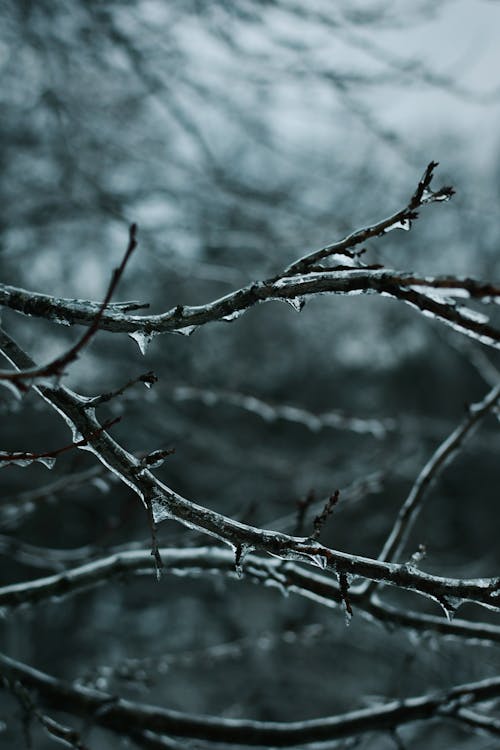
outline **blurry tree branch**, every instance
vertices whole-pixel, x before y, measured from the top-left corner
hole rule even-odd
[[[415,721],[430,720],[444,714],[451,716],[460,709],[500,696],[500,677],[455,686],[447,691],[436,692],[324,718],[284,723],[209,717],[193,715],[123,699],[106,692],[71,684],[0,654],[0,666],[3,685],[8,688],[18,681],[27,690],[36,690],[39,702],[49,707],[64,707],[64,712],[89,719],[99,725],[132,738],[136,732],[147,731],[157,735],[165,734],[180,737],[197,738],[213,742],[274,747],[292,747],[302,743],[322,742],[377,731],[384,731]]]

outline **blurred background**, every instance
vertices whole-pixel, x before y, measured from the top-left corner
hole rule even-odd
[[[500,3],[491,1],[261,0],[112,0],[0,2],[0,262],[2,282],[58,296],[100,300],[125,249],[129,222],[138,222],[140,242],[115,298],[148,302],[153,312],[207,302],[250,282],[273,275],[301,255],[393,213],[406,204],[429,160],[440,161],[434,185],[452,184],[458,193],[449,204],[426,207],[410,232],[397,231],[367,244],[366,262],[407,270],[498,279],[500,172]],[[156,475],[185,497],[255,525],[293,532],[297,505],[313,492],[317,500],[340,488],[340,503],[321,538],[337,549],[376,557],[415,476],[436,447],[463,418],[466,404],[481,398],[496,377],[497,355],[397,302],[375,296],[310,298],[300,314],[278,301],[252,309],[235,322],[205,325],[191,336],[167,335],[154,339],[144,356],[130,337],[100,332],[64,381],[84,395],[103,393],[152,368],[160,380],[151,390],[139,384],[101,410],[102,417],[123,416],[112,432],[130,452],[176,448]],[[500,657],[494,648],[388,631],[355,615],[348,629],[342,613],[241,580],[165,576],[158,585],[153,573],[138,580],[114,581],[71,598],[6,613],[0,624],[2,647],[11,656],[62,677],[182,711],[282,721],[323,716],[496,674]],[[60,457],[51,472],[40,466],[4,468],[0,479],[1,585],[49,574],[53,553],[26,558],[11,541],[60,550],[81,561],[130,543],[149,544],[147,518],[135,495],[97,468],[90,453],[74,450]],[[428,548],[425,569],[440,575],[476,577],[498,574],[498,423],[491,416],[433,488],[408,546],[408,557],[423,543]],[[9,390],[0,389],[0,427],[3,450],[51,450],[71,440],[65,424],[33,393],[15,403]],[[449,724],[404,727],[397,739],[386,734],[362,737],[359,748],[496,747],[493,741]],[[81,331],[3,311],[2,325],[42,364],[76,340]],[[0,746],[19,747],[22,740],[14,702],[2,694]],[[158,528],[161,545],[187,546],[207,543],[207,539],[167,521]],[[122,748],[120,739],[87,728],[89,747]],[[390,592],[390,601],[437,615],[439,607]],[[471,607],[463,614],[484,621],[493,617]],[[54,742],[39,735],[35,747],[50,748]]]

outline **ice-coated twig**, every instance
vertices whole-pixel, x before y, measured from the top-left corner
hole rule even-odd
[[[457,710],[451,713],[444,713],[443,715],[447,716],[478,731],[480,734],[490,734],[499,737],[500,735],[500,719],[494,717],[488,716],[468,708],[458,708]]]
[[[430,188],[437,162],[430,162],[421,178],[415,191],[407,205],[389,217],[370,226],[352,233],[338,242],[328,245],[317,251],[308,254],[296,261],[287,268],[284,274],[288,276],[307,272],[320,261],[335,255],[345,255],[352,259],[354,255],[352,249],[369,240],[382,235],[396,226],[409,229],[412,221],[418,217],[417,209],[427,203],[446,201],[452,197],[455,191],[449,186],[444,187],[435,192],[431,191]]]
[[[133,543],[110,550],[107,556],[90,559],[100,551],[92,547],[64,550],[44,549],[6,539],[0,537],[0,552],[6,554],[17,550],[19,562],[57,570],[55,574],[29,581],[0,587],[0,604],[3,608],[34,604],[53,598],[75,595],[92,587],[111,582],[117,578],[137,574],[151,574],[151,553],[143,544]],[[389,605],[375,596],[368,600],[359,586],[350,588],[349,600],[359,613],[370,620],[391,627],[399,627],[417,634],[439,633],[443,635],[486,644],[500,643],[500,626],[455,618],[451,621],[438,616],[419,613]],[[280,560],[260,557],[255,554],[247,554],[245,566],[245,580],[267,586],[306,598],[329,608],[342,609],[343,597],[339,584],[330,578],[289,563],[284,568]],[[223,547],[160,548],[165,574],[199,577],[213,574],[238,577],[234,562],[234,553]]]
[[[11,465],[15,465],[25,467],[37,462],[43,464],[51,469],[57,457],[73,449],[87,445],[90,436],[88,436],[64,446],[51,451],[38,453],[30,452],[16,451],[10,452],[0,451],[0,467]],[[98,430],[97,433],[108,429],[121,421],[121,417],[117,417],[106,421]]]
[[[327,293],[344,295],[348,294],[375,293],[399,299],[467,335],[499,348],[500,332],[485,322],[469,315],[453,303],[453,296],[466,296],[486,303],[500,299],[500,287],[471,279],[448,276],[440,277],[422,276],[390,269],[353,268],[345,270],[324,270],[266,281],[256,282],[204,305],[191,307],[179,305],[162,314],[140,316],[105,310],[100,317],[99,328],[117,333],[136,334],[147,337],[172,332],[187,333],[204,324],[223,320],[232,321],[256,304],[272,300],[287,300]],[[57,298],[0,284],[0,304],[25,314],[52,319],[59,322],[89,326],[95,321],[95,303]],[[431,297],[432,290],[439,290],[440,294]]]
[[[469,310],[456,305],[453,298],[466,296],[487,303],[500,300],[500,287],[467,278],[422,276],[385,268],[355,268],[353,269],[312,271],[305,274],[257,282],[204,305],[190,307],[179,305],[162,314],[140,316],[105,310],[101,316],[98,328],[112,332],[133,334],[148,339],[158,334],[171,333],[190,333],[198,327],[216,321],[233,321],[256,304],[274,300],[291,300],[324,294],[348,295],[366,293],[378,294],[398,299],[460,332],[495,348],[500,348],[500,331]],[[87,301],[60,299],[0,284],[0,304],[25,314],[51,319],[68,324],[92,325],[95,318],[93,302],[90,310]]]
[[[150,387],[159,380],[152,370],[129,380],[123,385],[118,388],[87,400],[87,407],[93,408],[109,401],[121,395],[130,388],[138,383],[142,383],[146,385],[146,387]]]
[[[121,263],[114,271],[104,298],[88,329],[74,345],[64,353],[53,360],[46,365],[13,371],[0,371],[0,380],[9,381],[26,390],[24,381],[28,380],[32,382],[36,379],[52,376],[60,376],[63,372],[65,367],[76,360],[83,349],[99,329],[102,317],[118,285],[127,264],[134,250],[137,246],[137,224],[132,224],[129,229],[129,238],[127,247]]]
[[[63,324],[79,324],[115,332],[127,333],[136,339],[143,352],[145,343],[155,335],[170,332],[190,334],[199,326],[216,321],[232,321],[256,304],[272,300],[286,300],[300,311],[304,297],[322,294],[345,294],[374,293],[399,299],[461,332],[494,348],[500,348],[500,332],[475,312],[455,305],[454,296],[467,297],[487,302],[500,300],[500,287],[472,279],[449,276],[435,278],[397,271],[376,266],[364,266],[358,259],[360,252],[351,250],[366,240],[398,227],[408,229],[418,207],[431,203],[449,200],[454,189],[446,187],[434,192],[430,186],[436,163],[430,162],[407,206],[390,217],[352,234],[340,241],[305,256],[274,277],[253,283],[206,304],[192,307],[179,305],[163,313],[155,315],[131,315],[126,303],[99,307],[95,302],[57,298],[0,284],[0,304],[25,314],[46,318]],[[344,256],[348,262],[336,267],[318,266],[317,261],[334,255]]]
[[[384,704],[321,718],[288,722],[260,721],[188,714],[166,708],[124,699],[106,692],[64,681],[6,656],[0,654],[0,674],[10,683],[18,682],[27,690],[35,690],[40,704],[60,708],[66,713],[85,718],[102,727],[129,737],[133,732],[148,731],[154,736],[165,735],[205,740],[209,742],[230,743],[249,746],[288,747],[349,737],[375,731],[382,731],[413,722],[439,718],[447,706],[466,700],[468,706],[500,697],[500,677],[457,685],[446,691],[432,692],[416,697],[390,701]]]
[[[350,431],[361,434],[370,434],[378,438],[383,438],[388,432],[392,432],[396,426],[395,420],[387,419],[371,419],[352,416],[339,411],[332,411],[316,414],[297,406],[288,404],[272,404],[254,396],[241,393],[208,389],[203,389],[182,385],[174,388],[174,398],[179,401],[197,401],[208,407],[215,406],[221,403],[240,408],[259,417],[267,422],[273,422],[281,420],[302,425],[313,432],[318,432],[324,429],[334,429]]]
[[[409,534],[421,510],[426,493],[439,474],[456,456],[479,423],[497,404],[500,396],[500,386],[498,383],[481,401],[471,405],[468,409],[468,414],[462,422],[439,446],[419,474],[399,512],[397,518],[378,558],[385,561],[399,559]]]
[[[407,566],[375,560],[330,549],[312,539],[292,536],[242,523],[186,499],[161,482],[132,454],[127,451],[103,430],[93,411],[85,408],[81,398],[67,387],[38,385],[36,390],[63,418],[75,434],[82,434],[95,457],[138,494],[147,509],[151,508],[155,524],[168,518],[226,543],[234,549],[239,545],[261,551],[284,560],[297,561],[332,571],[336,575],[343,573],[352,577],[359,577],[404,588],[438,600],[472,601],[495,609],[500,608],[500,578],[462,580],[458,581],[431,575]],[[32,366],[32,361],[4,331],[0,328],[0,351],[17,367]]]

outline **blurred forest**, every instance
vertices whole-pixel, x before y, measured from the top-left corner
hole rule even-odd
[[[492,283],[499,279],[500,122],[500,3],[463,1],[327,0],[86,0],[4,0],[0,2],[0,263],[2,284],[72,300],[102,300],[127,247],[129,226],[138,223],[137,245],[112,301],[134,300],[150,306],[133,314],[162,313],[179,305],[204,305],[255,281],[273,278],[297,259],[406,207],[430,161],[437,160],[433,186],[454,185],[453,200],[422,206],[409,231],[396,230],[363,243],[363,263],[422,275],[468,277]],[[250,573],[239,546],[228,565],[169,564],[168,550],[229,546],[170,519],[157,524],[156,534],[165,567],[158,582],[151,556],[151,519],[134,491],[81,447],[61,452],[50,471],[39,462],[3,466],[0,499],[0,649],[6,656],[78,686],[189,714],[267,722],[296,722],[339,715],[499,676],[499,612],[466,602],[453,631],[453,601],[434,601],[399,587],[379,585],[376,594],[388,605],[384,617],[348,599],[339,578],[337,602],[299,595],[279,578],[288,564],[256,550],[255,565],[274,562],[274,578]],[[310,294],[303,305],[281,299],[253,306],[240,317],[201,325],[196,330],[148,337],[100,330],[65,370],[62,383],[87,398],[108,393],[152,370],[158,382],[137,382],[98,407],[101,423],[117,418],[110,435],[136,457],[173,448],[153,474],[183,497],[253,527],[309,537],[327,498],[339,489],[339,499],[321,531],[321,542],[331,549],[376,560],[414,481],[437,448],[499,381],[499,345],[487,345],[382,294]],[[400,558],[440,577],[480,579],[499,574],[498,457],[500,437],[495,401],[473,435],[435,476]],[[110,731],[62,705],[47,706],[48,715],[77,734],[63,735],[40,720],[44,695],[13,682],[0,664],[0,747],[49,749],[59,743],[90,750],[130,746],[198,749],[244,746],[245,742]],[[494,749],[500,732],[499,693],[475,712],[450,708],[447,715],[324,740],[315,747]],[[0,388],[2,451],[52,452],[78,439],[34,388],[19,396],[11,386]],[[143,566],[77,588],[13,607],[1,594],[14,584],[50,576],[120,552],[145,550]],[[73,346],[86,329],[55,315],[27,316],[3,301],[1,326],[40,365]],[[470,319],[480,310],[498,327],[498,307],[470,301]],[[421,614],[410,623],[388,612]],[[305,575],[311,568],[299,561],[292,564]],[[312,569],[318,580],[329,572]]]

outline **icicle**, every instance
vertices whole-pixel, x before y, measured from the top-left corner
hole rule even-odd
[[[193,325],[189,326],[187,326],[180,328],[174,330],[173,333],[179,334],[184,336],[188,336],[192,335],[197,328],[197,326]]]
[[[288,298],[282,298],[282,300],[290,305],[296,312],[300,313],[305,305],[305,299],[299,296],[298,297]]]
[[[25,455],[22,457],[16,458],[14,453],[10,459],[9,454],[0,451],[0,456],[5,457],[7,460],[0,461],[0,468],[2,468],[13,465],[23,468],[27,467],[35,463],[39,463],[43,465],[48,469],[52,469],[55,463],[55,458],[49,457],[40,457]]]
[[[142,331],[136,331],[128,334],[137,344],[142,355],[145,356],[148,348],[151,342],[155,335],[154,333],[146,333]]]
[[[38,459],[38,462],[45,466],[49,470],[53,468],[57,460],[53,457],[46,457]]]
[[[244,314],[245,310],[241,309],[242,310],[237,310],[227,315],[222,317],[222,320],[225,321],[230,322],[235,320],[242,316]]]
[[[309,556],[312,563],[318,567],[324,570],[327,566],[327,561],[328,563],[326,556],[319,554],[314,554],[316,555],[311,555]]]
[[[444,596],[437,599],[437,600],[442,609],[447,621],[451,623],[457,610],[463,603],[462,599],[455,597]]]
[[[402,220],[394,223],[385,229],[385,233],[389,232],[395,229],[400,229],[405,231],[409,231],[411,228],[411,221],[408,219],[404,219]]]

